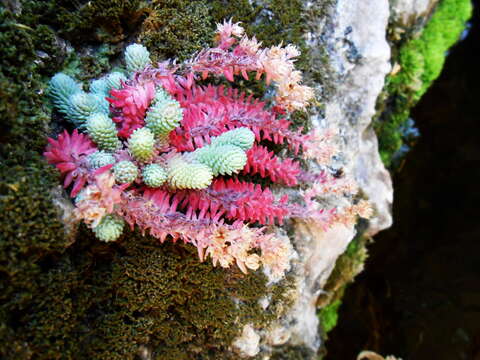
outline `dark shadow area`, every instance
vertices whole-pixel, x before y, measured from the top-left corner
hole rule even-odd
[[[400,172],[395,175],[394,227],[376,236],[375,243],[369,247],[370,257],[366,264],[366,269],[347,290],[339,313],[339,324],[329,335],[327,360],[354,360],[359,351],[366,349],[377,351],[383,355],[393,354],[406,360],[471,360],[480,359],[480,22],[477,2],[470,35],[452,49],[442,74],[411,114],[421,134],[418,143],[407,156]]]

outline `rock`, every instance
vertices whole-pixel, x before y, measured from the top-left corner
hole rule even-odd
[[[233,347],[242,355],[248,357],[252,357],[258,354],[260,350],[259,343],[260,337],[251,325],[248,324],[243,327],[242,335],[236,339],[233,343]]]
[[[312,123],[319,128],[338,128],[341,135],[337,144],[342,152],[337,165],[354,176],[362,192],[374,204],[376,215],[369,224],[364,236],[371,236],[392,224],[391,209],[393,194],[391,179],[379,156],[377,139],[371,125],[377,99],[383,87],[385,77],[390,71],[390,49],[386,39],[386,32],[390,15],[388,0],[355,2],[344,0],[339,0],[328,8],[326,17],[317,17],[318,5],[312,2],[304,2],[309,18],[308,30],[305,35],[312,50],[312,63],[320,69],[329,71],[324,83],[315,85],[325,104],[323,111],[318,108],[312,110]],[[322,343],[318,333],[317,299],[335,265],[337,258],[344,252],[356,233],[355,229],[337,225],[326,232],[312,224],[296,222],[294,226],[294,246],[298,253],[298,260],[294,267],[295,278],[294,305],[288,313],[268,330],[262,333],[269,345],[285,344],[310,348],[315,353]],[[326,49],[326,53],[317,49]]]
[[[69,246],[75,242],[75,239],[78,229],[79,220],[75,217],[74,210],[75,208],[71,200],[67,195],[64,190],[61,186],[57,186],[51,190],[52,201],[53,205],[58,208],[61,215],[62,222],[64,223],[65,238],[66,240],[65,247]]]
[[[427,17],[433,11],[439,0],[392,0],[391,3],[391,9],[392,17],[393,21],[399,24],[404,26],[409,27],[415,24],[420,17]]]

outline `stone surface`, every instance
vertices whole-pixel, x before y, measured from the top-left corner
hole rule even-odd
[[[67,240],[65,244],[65,248],[69,246],[75,242],[75,237],[77,233],[78,229],[79,220],[75,218],[74,210],[75,208],[72,202],[67,196],[65,192],[61,186],[54,187],[51,192],[52,196],[52,202],[55,207],[59,210],[61,217],[63,224],[64,222],[65,237]]]
[[[440,0],[392,0],[391,5],[392,19],[400,24],[405,26],[409,26],[414,25],[419,18],[428,16],[433,10],[439,1]]]
[[[236,339],[233,344],[234,348],[242,355],[247,357],[251,357],[256,355],[260,350],[259,345],[260,337],[255,330],[249,323],[243,327],[242,335]]]
[[[338,162],[338,167],[353,175],[365,195],[373,204],[376,210],[376,216],[370,223],[365,235],[370,236],[391,225],[392,186],[390,176],[380,159],[376,135],[370,125],[374,115],[377,98],[383,88],[385,76],[390,72],[390,49],[386,40],[386,32],[390,13],[388,0],[354,2],[347,0],[339,0],[327,9],[327,16],[316,17],[318,6],[315,2],[306,2],[305,7],[308,15],[308,31],[305,35],[312,50],[313,66],[329,71],[323,84],[315,84],[326,107],[312,110],[312,125],[321,128],[338,128],[341,135],[337,144],[341,152]],[[339,256],[344,252],[356,233],[356,229],[338,225],[325,232],[314,225],[296,222],[294,226],[294,245],[298,253],[298,259],[295,263],[294,270],[296,277],[295,288],[292,295],[295,299],[294,307],[268,331],[263,333],[269,345],[286,344],[293,346],[303,346],[316,352],[322,343],[317,329],[319,325],[316,302]]]

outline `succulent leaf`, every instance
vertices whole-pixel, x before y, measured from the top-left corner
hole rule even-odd
[[[167,176],[168,183],[172,189],[202,189],[206,188],[211,184],[213,176],[211,169],[206,165],[198,163],[189,163],[179,156],[180,157],[175,158],[170,161]]]
[[[116,164],[113,168],[114,175],[115,177],[115,181],[120,184],[129,183],[135,181],[138,175],[138,168],[134,163],[130,161],[124,160]]]
[[[150,54],[146,47],[142,45],[138,44],[132,44],[127,47],[125,51],[125,60],[128,72],[133,72],[143,70],[150,62]]]
[[[155,102],[148,111],[145,120],[146,126],[158,137],[164,137],[170,133],[174,129],[179,126],[183,116],[183,111],[178,102],[172,99],[164,99],[160,96],[156,97]]]
[[[106,79],[104,78],[100,78],[102,79],[97,79],[92,81],[90,85],[90,92],[94,94],[99,95],[107,96],[108,94],[109,89],[109,85]]]
[[[154,153],[154,148],[155,142],[154,135],[147,127],[137,129],[133,132],[129,139],[128,146],[131,153],[138,161],[147,161],[151,159]]]
[[[195,160],[210,167],[214,176],[223,175],[231,175],[243,169],[247,161],[246,153],[240,147],[232,145],[227,145],[211,146],[209,145],[195,151]]]
[[[122,86],[122,82],[125,82],[127,79],[125,75],[120,72],[113,72],[108,75],[107,75],[105,79],[107,83],[108,87],[108,91],[112,89],[120,89]]]
[[[105,150],[114,151],[120,147],[120,142],[117,136],[117,131],[114,123],[108,116],[103,113],[95,113],[88,117],[86,125],[87,132],[100,149]]]
[[[93,169],[97,169],[104,166],[108,165],[113,164],[116,162],[115,157],[111,153],[103,151],[97,151],[88,156],[88,160],[89,166]]]
[[[50,81],[49,86],[48,93],[58,111],[67,114],[70,102],[70,97],[75,94],[82,92],[81,85],[77,83],[74,79],[63,73],[57,73]]]
[[[96,95],[83,92],[79,92],[72,95],[69,100],[69,104],[66,115],[69,120],[77,127],[81,129],[85,128],[85,123],[90,116],[96,113],[105,113],[106,110],[104,105],[102,105],[102,100]]]
[[[255,135],[250,129],[243,127],[237,128],[226,132],[212,139],[211,145],[215,146],[222,145],[234,145],[239,147],[244,150],[248,150],[252,147],[255,140]]]
[[[117,215],[111,214],[103,217],[101,221],[97,226],[93,228],[94,233],[99,240],[106,242],[111,242],[117,240],[120,236],[122,234],[125,222],[122,218]]]
[[[167,174],[164,168],[157,164],[152,164],[145,166],[142,172],[142,176],[145,184],[149,187],[154,188],[160,187],[165,182],[167,178]]]

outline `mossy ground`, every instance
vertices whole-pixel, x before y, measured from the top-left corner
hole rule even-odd
[[[87,228],[81,227],[73,244],[59,218],[61,214],[52,204],[52,190],[59,185],[58,173],[42,159],[41,154],[46,144],[46,136],[57,133],[63,125],[52,112],[45,97],[46,83],[53,74],[63,69],[81,80],[97,77],[113,65],[126,44],[138,36],[152,45],[157,58],[186,57],[211,41],[215,23],[233,15],[233,21],[242,21],[249,33],[254,33],[267,45],[284,41],[303,46],[300,1],[274,0],[267,2],[268,16],[246,1],[154,1],[149,4],[143,1],[38,1],[24,0],[20,11],[12,12],[2,7],[0,11],[0,110],[2,117],[0,130],[0,253],[0,358],[8,359],[137,359],[142,351],[150,352],[153,359],[221,359],[238,358],[228,349],[232,339],[241,332],[244,322],[259,325],[278,316],[283,304],[287,304],[285,282],[266,289],[266,279],[260,271],[245,276],[236,269],[213,268],[210,263],[200,263],[193,246],[167,243],[161,244],[153,238],[129,231],[115,244],[100,243]],[[271,296],[271,305],[264,311],[257,301],[267,294]],[[258,16],[263,16],[262,21],[253,23]],[[157,26],[160,35],[151,31]]]
[[[404,139],[400,129],[408,120],[411,108],[416,104],[440,73],[442,69],[448,49],[457,42],[472,12],[472,5],[470,0],[441,0],[439,4],[423,30],[419,33],[410,34],[399,40],[391,38],[393,53],[393,63],[400,67],[398,72],[394,72],[387,77],[384,93],[379,102],[379,106],[382,112],[374,124],[375,129],[379,138],[379,148],[382,159],[387,166],[391,166],[396,153],[400,150]],[[390,29],[395,34],[396,24],[391,24]]]

